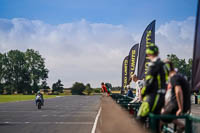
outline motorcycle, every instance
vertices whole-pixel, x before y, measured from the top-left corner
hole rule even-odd
[[[36,106],[39,108],[37,109],[41,109],[42,104],[42,100],[41,96],[37,95],[39,96],[36,96]]]

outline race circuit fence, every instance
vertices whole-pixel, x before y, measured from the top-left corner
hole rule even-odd
[[[169,120],[173,121],[172,120],[180,119],[183,123],[184,121],[185,126],[184,131],[186,133],[199,133],[200,131],[200,117],[194,116],[190,114],[180,115],[182,116],[170,115],[161,115],[150,113],[148,117],[148,120],[146,125],[148,125],[147,128],[148,128],[153,132],[158,132],[158,128],[157,126],[159,122],[161,119]],[[135,118],[137,115],[137,113],[141,104],[142,103],[132,103],[130,102],[134,99],[131,97],[129,97],[125,95],[119,94],[111,94],[111,96],[113,99],[114,100],[125,109],[130,112],[131,115],[132,113]],[[162,127],[162,132],[167,133],[173,133],[177,131],[177,128],[175,124],[171,123],[169,124],[164,124],[163,129]]]

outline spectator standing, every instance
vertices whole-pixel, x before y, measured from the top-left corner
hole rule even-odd
[[[150,112],[157,114],[160,114],[162,108],[164,104],[164,99],[166,87],[166,81],[168,77],[168,75],[165,65],[165,63],[161,61],[161,60],[158,56],[159,52],[158,47],[154,44],[153,44],[146,48],[146,54],[148,58],[150,61],[146,76],[145,77],[145,85],[142,89],[141,91],[142,99],[142,103],[139,109],[137,116],[138,116],[137,119],[144,123],[147,117]],[[157,129],[159,129],[159,124],[158,122]]]
[[[105,84],[104,83],[103,81],[101,84],[103,94],[107,96],[108,95],[109,95],[108,91]]]
[[[134,99],[132,99],[134,100],[130,102],[132,103],[137,103],[142,101],[141,92],[141,90],[144,86],[144,81],[143,80],[139,80],[137,76],[135,74],[131,76],[131,78],[136,84],[136,95]]]

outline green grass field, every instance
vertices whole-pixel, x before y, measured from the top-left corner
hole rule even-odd
[[[11,102],[19,101],[34,100],[35,99],[35,95],[0,95],[0,103]],[[53,98],[57,96],[58,95],[44,95],[44,99],[51,98]]]

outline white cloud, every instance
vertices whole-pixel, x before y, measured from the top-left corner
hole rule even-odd
[[[17,49],[25,51],[28,48],[32,48],[39,51],[46,60],[46,67],[50,70],[48,82],[51,84],[56,81],[59,77],[66,87],[70,87],[75,81],[78,81],[86,83],[90,82],[94,87],[99,86],[102,81],[109,81],[114,83],[120,85],[121,79],[121,64],[123,60],[123,57],[127,55],[129,47],[131,46],[131,42],[134,42],[134,39],[128,31],[121,25],[115,25],[99,23],[90,23],[83,19],[83,20],[76,22],[57,25],[52,25],[46,24],[42,21],[34,20],[35,21],[20,18],[16,18],[11,20],[4,19],[0,19],[0,52],[6,52],[12,49]]]
[[[0,19],[0,52],[6,52],[12,49],[18,49],[24,51],[28,48],[32,48],[40,52],[40,53],[46,60],[46,67],[50,70],[48,82],[51,87],[52,83],[57,81],[57,79],[61,79],[65,86],[65,87],[69,87],[76,81],[87,83],[91,83],[92,87],[100,86],[101,81],[107,81],[112,83],[115,85],[121,85],[121,68],[123,59],[128,53],[133,44],[140,41],[141,35],[143,33],[131,33],[122,25],[116,25],[100,23],[93,23],[83,20],[76,22],[60,24],[61,25],[53,25],[47,24],[39,20],[30,20],[21,18],[9,19]],[[191,57],[193,40],[194,18],[191,17],[181,22],[175,21],[171,21],[159,27],[156,33],[156,41],[160,48],[162,58],[168,53],[174,53],[183,58]]]
[[[167,54],[168,54],[172,53],[177,55],[179,58],[183,58],[187,59],[192,57],[194,37],[195,22],[195,18],[193,17],[188,17],[186,20],[182,21],[171,21],[164,24],[160,26],[156,32],[156,42],[160,48],[161,57],[165,58]]]

